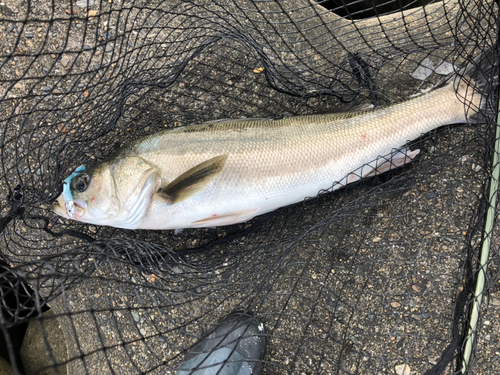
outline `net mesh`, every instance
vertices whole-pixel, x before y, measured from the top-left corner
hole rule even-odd
[[[13,0],[0,4],[0,222],[2,260],[0,326],[3,334],[2,355],[20,373],[37,372],[43,367],[59,374],[175,374],[187,351],[234,309],[251,311],[265,324],[268,344],[261,368],[264,374],[431,374],[460,372],[482,240],[494,150],[495,116],[487,115],[484,124],[447,126],[423,135],[411,144],[422,151],[419,160],[396,170],[317,197],[234,226],[174,231],[131,231],[83,224],[57,217],[49,207],[62,191],[62,181],[79,165],[94,165],[126,142],[168,128],[227,118],[277,118],[334,111],[346,106],[364,104],[389,105],[434,88],[475,57],[497,45],[499,15],[497,2],[485,0],[345,2],[216,0],[212,1],[100,1],[88,0],[56,2]],[[484,302],[470,373],[498,373],[500,298],[498,292],[498,227],[494,227],[487,276]],[[37,362],[20,343],[37,330],[46,362]]]

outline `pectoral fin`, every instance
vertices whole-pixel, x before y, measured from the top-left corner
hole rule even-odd
[[[215,178],[222,170],[227,159],[227,155],[221,155],[201,163],[190,169],[175,179],[166,186],[159,189],[157,193],[166,200],[168,204],[173,204],[178,203],[188,198],[197,192],[203,190],[207,184]]]

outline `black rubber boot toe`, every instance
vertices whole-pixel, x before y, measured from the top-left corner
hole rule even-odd
[[[223,319],[215,329],[191,348],[188,352],[184,361],[180,366],[177,375],[259,375],[267,341],[264,324],[260,322],[250,313],[235,312]]]

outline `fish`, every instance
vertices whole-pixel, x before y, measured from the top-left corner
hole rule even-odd
[[[239,119],[217,120],[184,127],[172,128],[138,139],[116,150],[107,158],[88,169],[83,166],[78,168],[63,182],[63,192],[53,204],[53,211],[62,217],[85,223],[128,229],[164,230],[223,226],[245,222],[255,217],[318,195],[322,191],[332,191],[354,182],[401,166],[414,160],[420,150],[410,150],[406,145],[423,134],[442,126],[460,123],[473,123],[485,121],[480,115],[490,103],[482,93],[490,92],[498,80],[498,76],[491,80],[499,55],[491,52],[479,56],[440,86],[424,94],[390,106],[324,114],[312,114],[279,119]]]

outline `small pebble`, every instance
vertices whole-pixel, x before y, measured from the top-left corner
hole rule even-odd
[[[45,92],[51,91],[51,87],[49,86],[44,86],[42,90]]]
[[[472,167],[473,171],[477,173],[478,172],[483,168],[479,165],[473,164]]]
[[[182,269],[178,266],[173,266],[172,269],[173,272],[177,274],[182,273]]]
[[[108,31],[104,34],[104,38],[106,42],[107,41],[110,40],[113,36],[112,32]]]
[[[393,308],[398,308],[402,305],[398,302],[392,302],[391,305]]]
[[[63,56],[61,59],[61,64],[65,67],[66,67],[70,60],[71,59],[67,56]]]
[[[417,285],[413,285],[412,288],[415,292],[419,293],[423,291],[423,288],[421,286]]]
[[[80,0],[76,2],[76,5],[80,8],[84,9],[85,8],[92,7],[90,6],[94,5],[94,0]]]
[[[106,44],[105,50],[106,52],[110,52],[113,51],[114,48],[112,44],[108,43],[109,44]]]
[[[26,33],[25,36],[27,39],[32,39],[34,37],[33,33]]]
[[[395,366],[395,368],[396,374],[401,375],[410,375],[411,371],[411,370],[408,364],[401,364],[403,365],[399,365]]]
[[[83,48],[84,51],[88,51],[91,50],[91,47],[87,45],[84,45]]]
[[[437,197],[437,194],[433,192],[426,194],[426,199],[433,199]]]
[[[498,360],[499,356],[495,354],[492,358],[491,361],[492,362],[494,363],[495,362]]]
[[[8,32],[8,33],[13,31],[14,27],[13,29],[13,26],[9,26],[6,31]]]
[[[134,311],[131,312],[131,313],[134,320],[134,321],[139,322],[140,318],[138,313]]]

